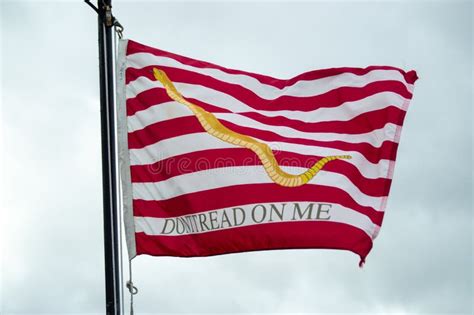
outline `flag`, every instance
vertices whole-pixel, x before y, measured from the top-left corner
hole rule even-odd
[[[224,67],[146,46],[130,40],[122,40],[119,45],[117,63],[118,135],[126,239],[130,256],[141,255],[196,257],[258,250],[319,248],[348,250],[358,254],[363,264],[381,227],[391,183],[401,130],[417,76],[414,71],[407,72],[391,66],[372,66],[364,68],[334,68],[310,71],[285,80],[263,75]]]

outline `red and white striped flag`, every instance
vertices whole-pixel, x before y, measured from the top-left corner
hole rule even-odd
[[[334,68],[307,72],[287,80],[226,68],[164,51],[127,40],[120,43],[118,61],[118,116],[120,160],[127,240],[130,256],[145,254],[160,256],[204,256],[258,250],[302,248],[321,248],[349,250],[359,255],[363,263],[381,226],[391,183],[400,133],[416,79],[416,72],[385,66],[373,66],[365,68]]]

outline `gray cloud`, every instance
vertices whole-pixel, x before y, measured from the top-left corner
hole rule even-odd
[[[224,3],[212,2],[116,2],[114,10],[130,38],[171,51],[235,68],[282,77],[289,77],[309,69],[352,65],[386,64],[417,70],[420,78],[416,85],[415,96],[405,122],[393,184],[383,227],[364,268],[359,270],[357,257],[348,251],[304,250],[260,252],[195,259],[139,257],[134,261],[134,279],[140,290],[135,300],[138,313],[230,313],[253,312],[370,313],[427,313],[468,314],[472,312],[472,85],[472,4],[468,2],[261,2]],[[1,300],[0,313],[104,313],[104,297],[98,87],[96,33],[96,16],[81,2],[12,2],[1,3],[2,43],[2,76],[3,186],[1,233],[2,247]]]

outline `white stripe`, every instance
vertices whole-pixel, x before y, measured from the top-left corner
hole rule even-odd
[[[365,215],[337,204],[323,205],[321,209],[330,211],[327,213],[321,211],[317,219],[319,203],[303,201],[299,202],[286,203],[284,206],[280,203],[275,203],[251,204],[239,206],[243,211],[230,208],[218,209],[197,213],[185,216],[167,218],[141,217],[135,217],[136,232],[143,232],[148,235],[174,236],[205,233],[211,231],[215,231],[254,225],[259,224],[277,224],[281,222],[316,221],[323,221],[342,223],[355,227],[364,231],[369,237],[374,238],[375,231],[379,229],[379,226],[375,224]],[[294,203],[299,204],[299,209],[303,212],[310,206],[302,219]],[[182,224],[180,218],[189,223],[187,228]],[[282,218],[272,209],[272,204],[280,214]],[[224,212],[229,221],[223,221]],[[204,225],[199,222],[199,217],[201,218]],[[307,216],[312,209],[309,220]],[[211,216],[215,221],[211,223]],[[330,218],[327,220],[323,220],[323,218]]]
[[[174,83],[175,86],[184,97],[197,99],[203,102],[217,106],[227,108],[234,112],[242,112],[255,111],[255,109],[245,104],[233,97],[223,92],[206,87],[198,85],[183,83]],[[163,88],[160,82],[151,80],[145,77],[141,77],[127,85],[127,99],[133,98],[141,92],[154,88]]]
[[[321,108],[311,111],[284,110],[280,111],[266,111],[252,110],[252,111],[268,117],[274,117],[281,116],[289,119],[312,123],[331,121],[348,121],[364,113],[382,109],[391,106],[404,110],[403,104],[409,100],[393,92],[381,92],[357,101],[350,102],[346,102],[336,107],[326,108]],[[129,119],[137,119],[143,122],[144,126],[158,121],[153,121],[153,116],[159,111],[154,107],[175,102],[168,102],[159,104],[137,112],[133,115],[129,116]],[[246,112],[244,111],[235,111],[228,107],[222,106],[212,105],[227,109],[234,113]],[[180,109],[174,109],[172,105],[168,111],[173,112]],[[181,107],[185,108],[185,106],[180,104]],[[133,129],[133,131],[138,129]]]
[[[130,161],[131,165],[148,165],[174,156],[212,149],[236,148],[237,146],[233,145],[211,136],[207,132],[190,134],[177,137],[166,139],[140,149],[130,149]],[[361,153],[354,151],[346,151],[337,149],[279,142],[273,142],[258,140],[269,145],[275,153],[278,151],[292,152],[307,155],[323,156],[348,154],[352,156],[352,159],[346,161],[356,166],[364,177],[369,178],[375,178],[386,177],[388,172],[390,160],[382,159],[377,163],[373,163],[367,160]]]
[[[396,70],[373,70],[363,75],[358,75],[351,73],[345,73],[313,80],[301,80],[296,82],[292,85],[282,89],[266,84],[260,82],[256,79],[250,76],[242,74],[230,74],[218,69],[208,68],[201,68],[185,65],[174,59],[167,57],[156,56],[148,53],[138,53],[127,56],[127,63],[129,67],[138,68],[154,65],[158,67],[165,66],[183,69],[209,76],[221,81],[239,85],[253,92],[263,99],[272,100],[284,95],[300,97],[307,97],[325,93],[336,88],[347,86],[354,87],[362,87],[373,82],[387,80],[393,80],[403,82],[406,86],[406,82],[402,74]]]
[[[176,102],[172,101],[170,102],[162,103],[158,105],[152,106],[144,110],[136,112],[134,115],[127,117],[128,121],[128,132],[133,132],[144,128],[152,124],[172,119],[190,116],[195,115],[186,106]]]
[[[183,83],[175,83],[176,87],[184,97],[195,99],[208,104],[228,110],[234,113],[245,112],[256,112],[269,117],[282,116],[307,122],[346,120],[347,116],[352,117],[357,114],[386,107],[390,105],[403,109],[403,103],[407,100],[395,92],[386,92],[374,94],[378,96],[374,99],[367,97],[369,101],[362,99],[357,101],[344,103],[336,107],[326,108],[322,107],[318,109],[310,111],[302,111],[292,110],[298,108],[298,103],[288,103],[288,110],[269,111],[261,110],[257,110],[251,107],[230,95],[223,92],[199,85]],[[161,83],[149,79],[145,77],[141,77],[127,85],[127,98],[133,98],[143,91],[155,88],[160,88],[164,89]],[[356,109],[356,113],[350,114],[353,109]]]
[[[287,118],[304,122],[314,123],[332,121],[348,121],[362,114],[382,109],[391,106],[404,110],[403,104],[408,100],[396,93],[392,92],[381,92],[356,101],[342,103],[336,107],[322,107],[312,111],[283,110],[281,111],[253,111],[268,117],[273,117],[282,116]]]
[[[397,125],[390,123],[386,124],[383,128],[377,129],[367,133],[357,134],[330,133],[320,132],[305,132],[284,126],[272,126],[264,124],[244,116],[236,114],[220,113],[214,114],[218,119],[239,125],[240,126],[266,131],[270,131],[284,137],[290,138],[311,140],[324,141],[340,141],[350,143],[367,143],[377,148],[385,141],[394,139],[396,129]]]
[[[133,195],[134,199],[148,200],[164,200],[176,197],[181,195],[224,187],[247,184],[273,183],[271,179],[261,165],[230,167],[209,169],[175,176],[159,182],[139,183],[132,183],[133,187]],[[360,191],[346,176],[333,172],[329,172],[322,170],[306,185],[320,185],[333,187],[341,189],[348,193],[359,205],[366,206],[379,210],[383,197],[375,197],[367,195]],[[287,172],[293,174],[299,174],[305,172],[308,168],[294,167],[281,167]]]
[[[390,123],[386,124],[383,128],[377,129],[367,133],[355,134],[334,133],[320,132],[305,132],[285,126],[280,126],[268,125],[242,115],[231,113],[216,113],[213,115],[221,121],[226,121],[243,127],[272,132],[283,137],[301,139],[323,141],[341,141],[349,143],[367,143],[377,148],[379,148],[383,142],[388,140],[393,141],[397,125]],[[150,108],[146,113],[140,113],[129,118],[129,132],[131,132],[142,129],[151,124],[182,117],[190,117],[195,115],[185,106],[178,103],[170,102]]]
[[[190,134],[172,138],[166,139],[140,149],[130,149],[130,161],[131,165],[145,165],[152,164],[159,161],[179,155],[200,151],[212,149],[236,148],[236,146],[211,136],[205,132],[204,133]]]

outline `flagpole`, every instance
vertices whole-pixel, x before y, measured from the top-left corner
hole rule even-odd
[[[106,313],[111,315],[122,314],[123,309],[120,248],[119,221],[117,202],[117,185],[116,162],[114,96],[113,40],[112,36],[113,18],[111,11],[111,0],[97,0],[98,26],[99,56],[100,88],[101,128],[102,156],[102,175],[103,197],[104,243],[106,304]]]

